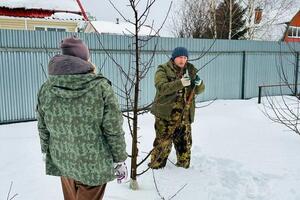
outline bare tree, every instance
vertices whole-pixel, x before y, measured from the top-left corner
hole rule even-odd
[[[211,29],[213,30],[213,38],[216,39],[217,37],[217,27],[216,22],[217,24],[216,13],[216,0],[210,0],[210,15],[212,18],[212,25]]]
[[[139,0],[129,0],[129,5],[134,15],[134,20],[128,18],[123,15],[111,0],[109,0],[110,3],[125,21],[133,25],[135,29],[129,37],[133,38],[133,43],[134,49],[132,53],[132,63],[128,63],[128,70],[127,72],[128,76],[122,78],[122,82],[124,87],[124,92],[126,103],[126,114],[123,115],[127,118],[130,131],[132,138],[132,142],[130,175],[131,179],[130,188],[133,189],[138,189],[137,176],[143,174],[143,172],[139,173],[137,168],[147,159],[142,159],[138,164],[138,155],[139,157],[138,148],[138,116],[146,112],[152,104],[146,105],[140,105],[139,101],[140,99],[140,86],[141,82],[146,76],[149,71],[153,66],[153,60],[156,52],[157,44],[157,39],[152,53],[152,54],[148,60],[142,62],[142,57],[141,52],[143,47],[147,46],[148,42],[154,38],[159,35],[160,30],[165,22],[171,7],[171,3],[167,14],[165,19],[159,29],[157,30],[154,29],[154,22],[147,24],[151,8],[156,1],[157,0],[147,0],[144,6],[140,5],[141,1]],[[154,34],[141,37],[140,32],[142,27],[148,27]],[[132,66],[131,64],[135,64]]]
[[[152,174],[154,182],[154,183],[156,190],[157,193],[162,200],[170,200],[172,199],[184,189],[187,185],[188,184],[184,184],[176,193],[175,191],[175,194],[167,199],[162,195],[159,189],[157,181],[155,177],[154,170],[152,170]]]
[[[205,38],[235,39],[242,39],[247,30],[245,25],[245,21],[244,17],[245,13],[245,9],[241,7],[240,3],[235,0],[211,0],[207,1],[201,0],[188,0],[183,2],[181,8],[175,13],[179,13],[179,17],[173,19],[174,23],[175,35],[182,37]]]
[[[268,87],[275,87],[279,88],[280,96],[271,96],[270,92],[265,87],[265,98],[266,100],[263,104],[263,113],[272,121],[283,125],[296,134],[300,135],[300,95],[298,92],[299,60],[299,54],[293,46],[292,48],[292,44],[288,44],[291,50],[291,53],[295,59],[291,60],[286,58],[284,54],[281,54],[277,65],[277,71],[280,79],[280,83],[276,85],[265,86]],[[294,70],[294,77],[290,77],[289,73],[287,72],[289,67],[292,67],[292,70]]]
[[[253,29],[255,22],[255,14],[254,1],[257,1],[255,0],[247,0],[249,1],[245,2],[245,7],[247,8],[246,11],[246,26],[248,30],[246,34],[245,33],[245,38],[248,39],[253,39]]]
[[[10,194],[12,190],[12,188],[13,182],[11,182],[9,190],[7,196],[6,200],[11,200],[15,198],[18,194],[17,193],[15,194],[11,197],[11,194]]]
[[[232,36],[232,24],[233,18],[232,20],[233,16],[232,13],[233,9],[232,0],[229,0],[229,30],[228,39],[230,40]]]
[[[104,46],[98,33],[97,35],[99,44],[106,54],[109,59],[111,59],[120,72],[121,76],[122,87],[115,86],[117,90],[117,95],[126,102],[123,105],[123,115],[127,118],[127,122],[132,138],[132,146],[130,158],[131,158],[130,175],[131,178],[130,183],[130,189],[138,189],[137,177],[147,172],[151,168],[144,169],[139,172],[138,168],[148,159],[151,154],[152,150],[144,157],[139,157],[139,149],[138,122],[139,116],[148,111],[152,103],[143,105],[139,102],[141,93],[140,86],[141,82],[147,75],[150,69],[153,68],[153,61],[156,51],[158,43],[158,36],[168,16],[172,3],[170,5],[168,11],[164,20],[158,29],[154,29],[154,22],[148,24],[148,19],[151,8],[156,1],[157,0],[147,0],[143,8],[141,8],[141,0],[129,0],[129,6],[134,14],[134,18],[132,19],[124,16],[123,14],[111,0],[108,0],[112,6],[119,14],[123,20],[134,26],[134,31],[127,30],[130,34],[125,35],[133,41],[129,47],[130,53],[128,65],[118,63],[116,60]],[[153,49],[151,55],[146,59],[144,59],[141,53],[143,48],[147,46],[152,39]],[[143,27],[148,27],[151,34],[144,36],[140,36],[140,32]],[[193,60],[196,60],[200,59],[207,54],[214,44],[215,40],[211,46],[198,57]],[[207,65],[204,65],[200,70],[204,68]],[[81,5],[82,11],[83,13],[84,11]],[[217,56],[216,57],[211,60],[214,60]]]
[[[172,2],[171,2],[165,18],[159,28],[155,29],[153,21],[149,23],[149,13],[156,0],[149,0],[145,1],[137,0],[128,0],[128,6],[131,10],[133,14],[133,19],[130,18],[124,15],[112,0],[108,0],[111,5],[118,13],[125,22],[134,27],[133,30],[127,29],[126,37],[130,38],[133,42],[129,46],[130,55],[129,58],[129,63],[126,65],[118,63],[116,60],[104,46],[98,33],[97,35],[98,41],[101,47],[119,70],[121,76],[122,88],[115,85],[119,97],[126,102],[123,106],[123,116],[126,117],[130,133],[132,137],[131,159],[130,174],[130,188],[136,190],[138,187],[137,176],[141,175],[147,171],[138,172],[138,167],[147,160],[149,155],[142,159],[138,162],[139,151],[138,148],[138,123],[139,115],[146,113],[152,104],[145,105],[141,105],[140,101],[141,93],[140,85],[142,80],[145,78],[150,69],[154,67],[153,62],[158,42],[159,33],[163,26],[171,9]],[[151,56],[147,59],[143,61],[141,52],[142,48],[146,47],[151,40],[155,40]],[[141,36],[141,30],[147,28],[150,34]],[[84,13],[83,5],[80,5],[82,12]],[[84,18],[94,27],[89,21],[87,17]],[[80,4],[79,0],[76,1]]]
[[[174,15],[173,19],[173,23],[174,25],[173,30],[173,34],[179,37],[192,37],[197,38],[204,37],[204,35],[208,27],[212,24],[211,22],[211,18],[210,13],[214,14],[215,13],[213,9],[215,5],[216,4],[213,4],[215,1],[212,2],[203,0],[187,0],[189,1],[184,1],[177,11],[175,12],[176,14],[176,18]]]
[[[296,0],[236,0],[236,3],[240,5],[245,11],[245,13],[234,16],[236,13],[235,8],[231,5],[233,5],[234,0],[228,0],[229,2],[228,16],[229,22],[225,24],[224,18],[218,19],[217,12],[218,7],[223,0],[210,0],[206,1],[202,0],[187,0],[182,3],[181,7],[177,10],[176,14],[173,18],[173,34],[180,37],[209,38],[223,38],[216,30],[228,29],[229,33],[226,39],[233,38],[232,29],[236,22],[233,19],[240,18],[245,19],[245,24],[242,25],[241,30],[246,30],[244,37],[242,38],[251,40],[255,39],[268,40],[273,40],[279,38],[283,35],[286,29],[285,24],[290,20],[292,14],[298,12],[300,4],[300,1]],[[257,16],[261,16],[261,19],[257,20]],[[256,15],[259,13],[260,11],[260,15]]]
[[[289,21],[292,13],[298,12],[300,4],[299,0],[250,0],[246,1],[241,1],[242,5],[247,9],[246,20],[247,21],[246,28],[249,29],[245,39],[254,39],[273,40],[281,36],[277,35],[283,35],[285,28],[284,26],[281,28],[280,26],[284,25]],[[261,12],[261,18],[257,21],[255,13],[257,12]],[[273,30],[275,29],[279,32]]]

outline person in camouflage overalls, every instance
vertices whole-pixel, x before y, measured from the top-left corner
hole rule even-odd
[[[127,157],[126,148],[122,126],[123,120],[118,103],[109,81],[103,75],[94,73],[95,67],[88,61],[89,57],[89,52],[86,45],[79,39],[75,37],[70,37],[63,40],[61,44],[62,51],[62,55],[56,55],[50,61],[48,67],[49,78],[41,87],[38,93],[37,115],[39,136],[40,136],[41,148],[46,164],[46,174],[61,177],[63,192],[65,200],[97,200],[102,199],[105,191],[106,183],[117,178],[119,183],[127,177],[127,169],[125,163]]]
[[[203,82],[197,74],[197,70],[191,63],[187,62],[188,56],[188,52],[186,48],[182,47],[178,47],[173,50],[171,59],[166,63],[158,66],[155,76],[155,80],[156,94],[154,102],[151,109],[151,113],[155,115],[155,125],[156,137],[153,144],[153,149],[151,153],[151,161],[148,166],[153,169],[157,169],[165,167],[167,160],[172,148],[172,143],[174,143],[175,151],[176,149],[177,161],[176,166],[185,168],[189,168],[190,164],[192,140],[191,124],[194,120],[195,106],[195,94],[199,94],[204,91],[205,86]],[[188,98],[192,99],[190,103],[188,103]]]

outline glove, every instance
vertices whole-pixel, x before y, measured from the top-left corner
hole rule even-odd
[[[125,181],[126,181],[126,180],[128,176],[128,172],[127,167],[125,162],[121,162],[117,163],[114,163],[115,177],[116,175],[117,181],[119,184]]]
[[[198,75],[197,74],[194,80],[194,84],[197,86],[201,85],[202,81]]]
[[[182,85],[185,87],[190,85],[191,83],[191,81],[187,70],[186,72],[182,78],[181,79]]]

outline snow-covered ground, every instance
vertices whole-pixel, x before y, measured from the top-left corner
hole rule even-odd
[[[150,170],[138,179],[140,190],[132,191],[128,189],[129,182],[119,185],[115,181],[108,184],[104,200],[148,200],[160,199],[156,191],[153,179],[153,172],[161,195],[166,199],[170,198],[181,188],[186,185],[173,199],[184,200],[245,200],[249,199],[262,200],[300,200],[300,137],[279,124],[275,124],[265,117],[261,111],[262,105],[257,105],[257,99],[249,100],[217,100],[211,105],[197,110],[195,123],[193,125],[193,137],[192,160],[190,169],[176,168],[170,161],[164,170]],[[38,136],[35,122],[0,126],[0,199],[6,199],[10,184],[13,181],[11,195],[18,193],[16,200],[63,200],[59,178],[44,175],[44,166],[41,156]],[[140,135],[141,147],[140,151],[142,155],[151,149],[154,136],[153,115],[147,114],[140,117]],[[171,161],[176,162],[174,149],[169,157]],[[126,137],[128,144],[128,152],[130,152],[130,138],[127,132]],[[140,170],[147,168],[145,163]],[[126,164],[130,165],[129,158]],[[199,106],[207,104],[203,103]]]

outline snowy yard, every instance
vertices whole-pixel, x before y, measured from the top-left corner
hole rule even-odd
[[[265,117],[261,111],[262,105],[257,105],[257,99],[249,100],[217,100],[212,105],[196,110],[195,122],[193,126],[193,143],[191,168],[187,170],[175,167],[170,161],[165,169],[153,171],[161,194],[167,199],[176,193],[176,191],[186,184],[185,188],[172,199],[177,200],[245,200],[249,199],[262,200],[300,200],[300,137],[279,124],[275,124]],[[15,200],[63,200],[59,178],[44,175],[44,166],[40,150],[36,122],[30,122],[0,126],[0,199],[6,199],[10,184],[14,182],[11,194],[19,193]],[[108,184],[104,200],[149,200],[160,199],[155,188],[152,171],[148,172],[139,178],[140,190],[136,191],[129,190],[128,183],[119,185],[115,181]],[[141,145],[140,152],[147,152],[151,149],[154,136],[154,118],[150,113],[140,117],[140,137]],[[130,137],[127,131],[126,135],[128,152],[131,152]],[[171,161],[176,162],[174,148],[170,157]],[[145,169],[147,163],[139,169]],[[129,158],[126,164],[130,164]],[[126,122],[124,126],[126,131]]]

